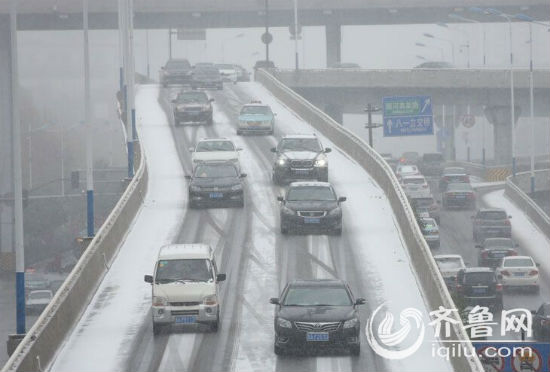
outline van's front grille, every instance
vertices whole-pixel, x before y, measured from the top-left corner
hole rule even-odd
[[[200,302],[170,302],[170,306],[180,307],[185,306],[196,306],[200,305]]]
[[[171,314],[175,316],[182,315],[198,315],[200,311],[196,310],[173,310],[172,309]]]

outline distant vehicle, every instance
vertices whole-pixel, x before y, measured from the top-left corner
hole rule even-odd
[[[205,244],[174,244],[161,247],[155,266],[153,275],[144,275],[144,281],[152,285],[152,311],[153,331],[154,335],[158,335],[163,329],[176,325],[203,324],[208,325],[212,332],[217,332],[220,322],[219,282],[226,280],[226,274],[219,274],[211,247]]]
[[[246,133],[262,133],[273,134],[274,131],[275,115],[272,111],[269,105],[263,104],[261,102],[255,103],[245,104],[241,109],[238,119],[238,125],[237,134],[240,135]]]
[[[240,82],[249,82],[250,80],[250,73],[243,67],[239,65],[234,65],[235,69],[236,67],[237,75],[237,81]]]
[[[167,61],[165,66],[161,67],[160,79],[163,86],[165,87],[171,84],[190,84],[192,77],[192,67],[187,59],[171,59]]]
[[[230,139],[224,138],[205,138],[198,141],[195,147],[188,148],[190,149],[192,161],[194,166],[202,162],[217,161],[228,161],[233,163],[240,170],[239,157],[239,153],[242,149],[235,146],[235,144]]]
[[[496,274],[492,269],[476,267],[477,268],[468,268],[462,269],[457,272],[457,277],[456,292],[458,297],[464,302],[466,306],[485,306],[498,311],[503,308],[503,302],[502,285],[498,282]]]
[[[403,177],[420,175],[420,173],[417,166],[415,165],[408,165],[398,164],[396,170],[396,175],[399,181],[401,182],[403,178]]]
[[[297,180],[312,179],[325,182],[328,182],[328,160],[326,154],[332,151],[330,148],[324,148],[316,135],[296,134],[283,136],[276,147],[270,150],[275,154],[273,166],[273,180],[275,184],[281,184],[289,180]]]
[[[433,255],[434,259],[447,286],[450,290],[454,290],[456,285],[456,279],[458,271],[466,268],[466,266],[462,257],[462,256],[455,254],[449,254],[445,255]]]
[[[516,249],[518,246],[511,238],[488,238],[483,241],[483,243],[475,246],[479,248],[478,259],[478,266],[495,268],[499,265],[502,258],[509,256],[515,256],[518,254]]]
[[[290,184],[285,197],[279,196],[280,206],[280,228],[282,233],[286,234],[292,231],[302,232],[307,230],[326,231],[339,235],[342,233],[342,212],[340,204],[346,200],[346,197],[338,197],[330,184],[325,182],[294,182]]]
[[[479,209],[474,217],[472,215],[473,227],[473,237],[476,242],[479,242],[491,237],[498,237],[511,238],[511,225],[510,218],[512,217],[507,215],[505,210],[501,209],[487,209]]]
[[[27,291],[36,290],[45,290],[50,288],[50,280],[44,276],[35,272],[25,272],[25,288]]]
[[[330,66],[330,68],[343,69],[359,69],[361,68],[359,64],[355,63],[338,62]]]
[[[220,72],[223,81],[225,81],[233,83],[237,83],[238,77],[238,72],[234,65],[232,64],[215,64],[215,66]]]
[[[416,192],[424,192],[429,191],[429,187],[427,182],[424,176],[420,175],[415,175],[411,176],[403,176],[401,179],[401,183],[404,190],[407,195],[412,194]]]
[[[361,328],[357,306],[365,304],[365,298],[355,298],[348,284],[340,280],[298,280],[291,282],[285,286],[279,298],[271,298],[270,303],[277,305],[274,322],[275,330],[274,353],[279,355],[296,350],[306,350],[312,348],[347,348],[353,356],[360,355],[360,340]]]
[[[540,290],[539,283],[539,275],[538,264],[529,256],[507,256],[502,258],[500,265],[496,269],[498,275],[505,290],[512,287],[519,288],[528,288],[536,292]]]
[[[537,341],[541,341],[550,339],[550,302],[546,302],[541,305],[537,311],[533,311],[533,330],[534,336]]]
[[[197,164],[195,168],[192,176],[186,176],[189,181],[189,204],[190,208],[197,208],[203,206],[212,206],[229,205],[239,207],[244,207],[244,191],[243,179],[247,174],[239,174],[239,170],[233,162],[208,162]]]
[[[415,214],[417,218],[431,218],[428,208],[422,207],[418,207],[414,209]]]
[[[441,176],[443,169],[445,161],[443,155],[440,153],[426,153],[422,155],[422,159],[419,165],[420,166],[420,170],[424,175],[429,176]]]
[[[426,61],[414,67],[416,69],[450,69],[455,68],[452,64],[444,61]]]
[[[26,311],[29,313],[41,313],[44,309],[51,301],[53,297],[53,292],[50,290],[34,290],[29,293],[25,303]]]
[[[200,62],[198,63],[197,63],[192,67],[196,70],[204,69],[208,69],[215,68],[214,63],[210,62]]]
[[[404,152],[398,161],[402,164],[407,165],[417,165],[420,159],[420,155],[416,152]]]
[[[223,90],[223,82],[222,78],[218,69],[214,68],[201,68],[199,69],[195,69],[191,83],[192,89],[212,89]]]
[[[391,153],[381,153],[382,158],[387,162],[391,169],[395,172],[398,161],[397,159],[394,159]]]
[[[255,70],[260,69],[271,69],[275,68],[274,62],[270,60],[269,61],[263,60],[258,60],[260,61],[256,61],[254,68]]]
[[[175,125],[187,123],[203,123],[211,125],[213,122],[213,110],[212,103],[214,99],[208,97],[203,91],[185,91],[178,94],[177,98],[172,101],[174,105],[174,115]]]
[[[440,208],[437,202],[431,194],[425,195],[412,195],[408,197],[410,204],[413,209],[418,210],[418,208],[422,208],[426,209],[429,213],[429,217],[434,218],[439,225],[440,219]]]
[[[443,169],[443,173],[440,179],[439,184],[439,189],[441,192],[445,191],[449,183],[470,183],[470,178],[464,168],[458,167],[448,167]]]
[[[434,248],[436,249],[440,247],[440,237],[439,228],[434,218],[421,218],[418,220],[419,226],[426,241],[430,248]]]
[[[447,209],[453,207],[458,208],[462,208],[475,209],[476,205],[476,199],[475,192],[472,187],[469,183],[448,183],[446,190],[442,195],[442,204],[443,208]]]

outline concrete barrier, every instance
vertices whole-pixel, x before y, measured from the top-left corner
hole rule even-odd
[[[508,177],[505,184],[505,195],[524,212],[538,227],[545,235],[550,240],[550,218],[535,202],[524,190],[529,190],[530,186],[530,172],[517,173],[515,181],[512,176]],[[550,181],[549,176],[550,176],[548,168],[547,170],[540,170],[535,172],[536,187],[537,185],[539,190],[549,185]]]
[[[26,335],[3,368],[1,372],[16,371],[42,371],[51,361],[58,349],[86,308],[116,254],[141,206],[147,190],[148,176],[145,159],[141,151],[137,151],[136,162],[139,166],[133,178],[120,199],[83,254],[74,268],[49,304]]]
[[[340,125],[322,111],[316,107],[264,70],[257,70],[256,75],[256,81],[260,82],[278,99],[335,144],[342,149],[364,168],[385,192],[396,218],[407,248],[411,264],[415,270],[420,286],[429,305],[432,309],[437,309],[441,306],[451,309],[456,307],[453,302],[430,251],[416,222],[413,212],[403,191],[391,169],[378,153],[371,148],[361,139]],[[484,371],[477,357],[461,357],[452,358],[453,366],[456,372],[477,371]],[[471,347],[471,344],[461,321],[452,327],[450,340],[464,340],[465,347]],[[455,319],[460,320],[456,314]]]

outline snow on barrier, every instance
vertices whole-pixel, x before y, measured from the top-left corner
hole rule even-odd
[[[511,175],[506,179],[505,188],[505,195],[515,204],[535,223],[548,239],[550,239],[550,218],[536,203],[530,196],[522,190],[530,188],[530,172],[516,173],[516,177],[515,181]],[[546,169],[547,170],[540,170],[535,172],[535,177],[538,190],[543,189],[543,186],[548,187],[549,183],[550,170]]]
[[[262,84],[278,99],[316,129],[351,156],[359,165],[363,167],[385,192],[397,220],[408,250],[411,264],[416,274],[427,302],[431,309],[437,309],[441,306],[451,309],[456,307],[453,302],[430,251],[417,224],[411,207],[403,191],[391,169],[381,156],[370,147],[361,139],[343,127],[319,109],[282,83],[264,69],[256,71],[256,80]],[[458,356],[451,359],[453,367],[457,372],[476,371],[484,371],[477,356],[472,357]],[[463,340],[463,347],[473,348],[459,317],[455,314],[455,319],[460,320],[457,324],[452,326],[451,334],[448,340]]]
[[[55,295],[51,302],[45,309],[32,327],[28,332],[3,368],[1,372],[16,371],[42,371],[49,364],[62,343],[87,306],[125,238],[134,219],[140,209],[147,190],[148,174],[141,146],[137,146],[136,161],[139,166],[133,178],[118,202],[84,252],[76,265]]]

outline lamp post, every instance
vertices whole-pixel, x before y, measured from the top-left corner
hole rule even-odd
[[[457,28],[452,28],[444,22],[440,22],[436,24],[441,27],[449,29],[449,30],[458,32],[465,36],[466,44],[463,45],[467,48],[467,68],[470,68],[470,47],[469,36],[467,32],[463,30],[461,30]]]
[[[479,21],[471,19],[461,16],[460,15],[452,13],[448,15],[449,18],[465,22],[474,23],[480,24],[482,26],[483,42],[482,40],[483,58],[483,65],[485,68],[486,64],[486,29],[485,24]]]
[[[294,31],[295,29],[294,36],[295,56],[295,70],[299,69],[298,48],[298,33],[299,35],[298,26],[298,8],[297,1],[299,0],[294,0]]]
[[[90,109],[91,100],[90,93],[89,39],[88,34],[88,0],[83,0],[83,32],[84,60],[84,121],[86,129],[86,169],[87,221],[87,236],[91,238],[94,234],[94,194],[93,171],[93,156],[92,133]]]
[[[416,42],[415,45],[419,47],[429,48],[436,49],[440,51],[441,59],[442,60],[444,60],[444,51],[442,47],[433,46],[431,45],[427,45],[423,43],[419,42]]]
[[[441,38],[437,37],[432,34],[428,33],[423,33],[423,35],[424,37],[442,41],[447,42],[448,42],[451,48],[452,63],[454,66],[455,62],[454,43],[453,41],[449,39]]]

